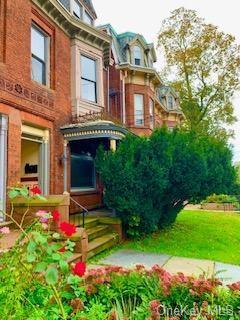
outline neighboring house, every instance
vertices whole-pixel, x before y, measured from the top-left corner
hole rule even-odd
[[[175,92],[169,87],[164,86],[160,77],[153,64],[157,61],[155,49],[153,44],[149,44],[142,35],[130,32],[126,32],[118,35],[111,25],[106,25],[99,28],[113,37],[110,64],[105,76],[108,80],[108,94],[107,112],[114,118],[118,119],[135,134],[146,135],[150,134],[155,127],[165,124],[171,128],[179,124],[182,119],[182,112],[180,111],[179,100]]]
[[[92,165],[92,161],[88,161],[88,149],[79,151],[75,142],[69,144],[68,155],[66,151],[67,142],[60,130],[60,127],[73,122],[73,118],[80,114],[104,109],[103,68],[109,64],[110,43],[111,39],[107,34],[94,27],[96,14],[90,0],[10,0],[1,2],[0,7],[0,198],[4,200],[0,202],[0,210],[6,206],[6,187],[11,186],[19,182],[29,186],[39,184],[45,194],[60,194],[67,190],[76,192],[85,195],[87,190],[81,188],[82,184],[88,186],[89,181],[79,175],[78,165],[87,172]],[[70,156],[72,160],[72,166],[76,166],[76,178],[72,173],[72,188],[70,188]]]

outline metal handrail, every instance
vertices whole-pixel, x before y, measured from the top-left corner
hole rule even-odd
[[[82,227],[84,228],[85,226],[85,215],[88,214],[89,210],[88,212],[88,209],[83,206],[74,199],[71,197],[70,196],[70,200],[74,203],[80,208],[82,209],[83,219]]]

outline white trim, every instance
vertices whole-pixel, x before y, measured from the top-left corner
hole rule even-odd
[[[8,121],[6,116],[2,115],[0,115],[0,210],[5,211],[6,207],[6,191],[7,171],[7,139]],[[0,212],[0,222],[5,220],[5,218]]]

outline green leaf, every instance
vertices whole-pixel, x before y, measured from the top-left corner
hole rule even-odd
[[[24,197],[24,198],[28,198],[29,193],[28,189],[25,188],[21,188],[19,191],[20,195]]]
[[[52,259],[55,261],[59,261],[61,258],[61,254],[57,253],[53,253],[52,255]]]
[[[9,198],[12,199],[17,198],[15,197],[19,196],[19,192],[14,189],[13,189],[9,191],[8,194]]]
[[[27,250],[30,254],[31,253],[35,252],[35,250],[37,246],[37,244],[33,241],[31,241],[28,243]]]
[[[69,269],[69,265],[66,261],[62,260],[60,260],[59,263],[60,268],[62,272],[67,272]]]
[[[57,269],[53,267],[49,267],[46,272],[45,275],[46,282],[51,285],[53,285],[57,283],[58,279],[58,273]]]
[[[41,262],[37,264],[34,270],[36,272],[40,273],[45,271],[48,265],[46,262]]]
[[[35,260],[36,262],[36,256],[34,254],[30,253],[28,254],[27,255],[27,261],[30,263],[34,262]]]

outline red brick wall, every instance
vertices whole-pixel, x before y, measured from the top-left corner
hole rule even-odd
[[[70,87],[70,40],[66,34],[51,20],[46,17],[42,12],[32,5],[31,0],[2,0],[0,7],[0,112],[9,116],[8,148],[8,186],[20,180],[21,129],[22,122],[27,122],[35,126],[39,126],[50,130],[51,166],[50,189],[50,193],[63,193],[63,168],[60,162],[63,150],[63,138],[59,130],[60,126],[70,122],[71,118]],[[51,36],[51,88],[47,88],[32,81],[30,71],[31,66],[30,33],[32,20]]]

